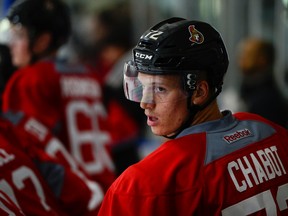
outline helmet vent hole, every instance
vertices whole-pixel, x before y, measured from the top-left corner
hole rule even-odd
[[[138,45],[140,47],[144,47],[148,48],[152,46],[153,44],[153,43],[145,41],[141,41]]]

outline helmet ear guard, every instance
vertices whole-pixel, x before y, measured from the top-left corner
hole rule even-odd
[[[188,73],[187,72],[186,79],[186,86],[187,90],[192,91],[194,91],[196,88],[196,82],[197,82],[196,80],[197,76],[196,74]]]
[[[194,71],[192,72],[185,72],[182,76],[183,83],[183,87],[184,91],[186,91],[189,95],[193,93],[193,92],[196,88],[197,84],[196,86],[199,77],[198,73],[200,72],[198,71]]]

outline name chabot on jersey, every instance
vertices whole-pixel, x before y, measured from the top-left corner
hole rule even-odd
[[[252,187],[276,178],[287,174],[284,166],[276,146],[272,146],[267,148],[261,149],[246,156],[241,157],[228,163],[227,168],[232,181],[236,189],[240,192],[242,192]]]
[[[233,143],[241,139],[252,136],[252,134],[249,130],[245,128],[245,129],[240,130],[236,131],[233,133],[226,135],[224,135],[223,139],[229,144]]]

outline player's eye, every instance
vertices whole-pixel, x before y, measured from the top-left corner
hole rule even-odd
[[[157,93],[163,93],[167,90],[166,89],[160,86],[154,86],[154,92]]]

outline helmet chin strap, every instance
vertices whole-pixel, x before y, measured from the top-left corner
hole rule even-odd
[[[187,107],[189,111],[189,113],[186,119],[180,127],[176,130],[174,134],[170,136],[164,135],[162,136],[168,139],[174,139],[185,129],[191,126],[192,122],[195,117],[195,116],[199,111],[204,109],[219,95],[222,90],[222,86],[218,87],[216,91],[204,104],[200,105],[191,104],[192,93],[190,93],[188,98],[187,99]]]

